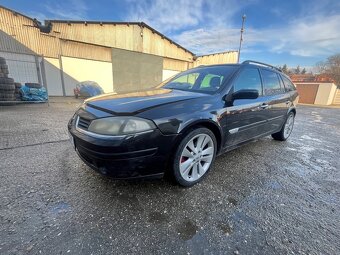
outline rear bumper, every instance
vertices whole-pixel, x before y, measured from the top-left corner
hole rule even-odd
[[[177,135],[163,135],[158,129],[148,132],[135,135],[131,135],[118,137],[113,137],[109,139],[97,138],[88,135],[78,131],[72,123],[69,123],[69,131],[74,139],[75,147],[78,155],[86,164],[99,173],[119,179],[141,178],[152,177],[162,177],[165,171],[167,164],[176,136]]]

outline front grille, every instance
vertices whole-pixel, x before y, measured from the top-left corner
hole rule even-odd
[[[82,129],[87,130],[90,124],[91,120],[86,119],[78,116],[77,128],[78,127]]]

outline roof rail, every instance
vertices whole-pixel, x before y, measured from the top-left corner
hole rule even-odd
[[[271,65],[264,63],[256,61],[251,60],[247,60],[241,63],[243,64],[241,65],[246,64],[254,64],[267,67],[274,69],[280,72],[282,72],[282,70],[281,69]]]

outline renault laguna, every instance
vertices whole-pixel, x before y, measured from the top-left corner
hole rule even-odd
[[[120,179],[135,178],[161,177],[165,174],[171,176],[178,184],[188,187],[200,182],[211,169],[216,156],[240,146],[255,139],[270,135],[276,140],[285,141],[291,134],[295,119],[298,96],[295,86],[287,76],[276,67],[255,61],[246,61],[241,64],[228,64],[197,67],[181,73],[153,88],[147,90],[122,94],[106,94],[88,99],[76,112],[67,125],[71,141],[80,158],[89,166],[100,173]]]

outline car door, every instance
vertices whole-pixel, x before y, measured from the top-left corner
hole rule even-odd
[[[265,103],[265,99],[263,96],[263,90],[261,77],[258,67],[246,67],[242,69],[232,83],[232,87],[226,98],[231,98],[232,93],[245,89],[256,89],[259,93],[259,97],[255,99],[240,99],[227,102],[226,112],[227,110],[226,125],[225,131],[226,133],[225,147],[233,146],[241,143],[261,135],[263,132],[263,128],[266,124],[266,120],[267,118],[266,113],[262,107]]]
[[[265,104],[264,106],[267,113],[268,119],[268,125],[266,126],[266,130],[271,133],[276,132],[280,130],[285,120],[287,112],[290,102],[290,98],[289,93],[286,93],[284,86],[280,77],[278,73],[261,67],[261,74],[263,83],[264,91]]]

